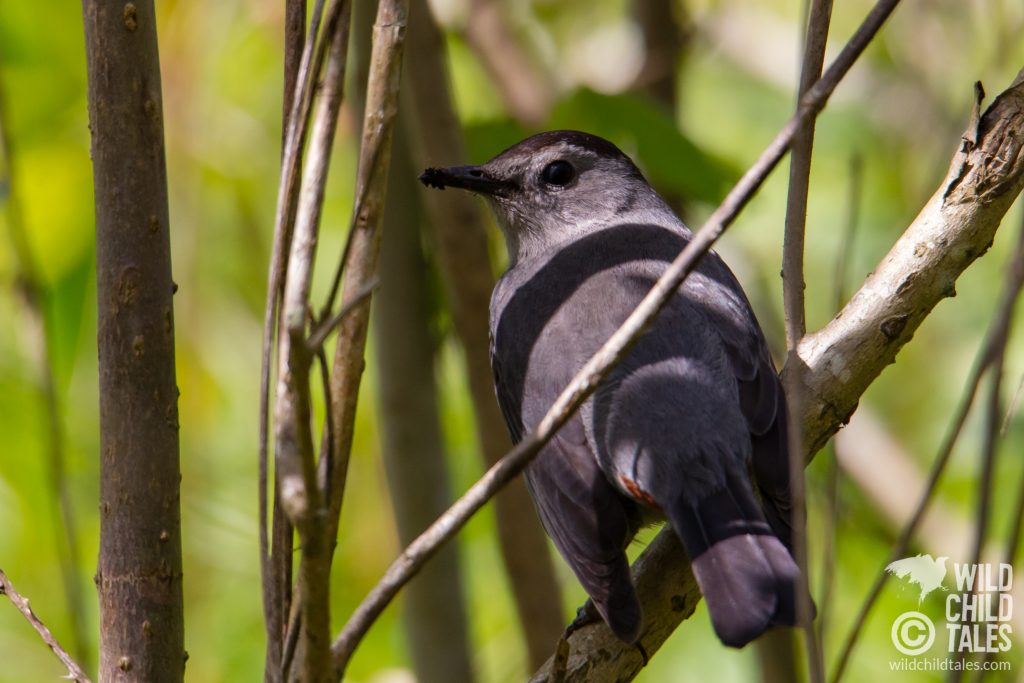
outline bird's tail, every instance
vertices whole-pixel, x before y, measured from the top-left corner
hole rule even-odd
[[[731,478],[722,489],[710,495],[695,505],[681,500],[668,511],[671,523],[691,558],[694,574],[708,607],[714,628],[721,641],[728,646],[741,648],[774,625],[795,625],[797,617],[796,601],[801,582],[799,570],[789,551],[773,533],[746,482]]]

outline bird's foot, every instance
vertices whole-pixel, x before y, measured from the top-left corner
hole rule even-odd
[[[585,626],[601,621],[601,617],[592,601],[588,599],[577,611],[576,615],[572,622],[568,625],[563,633],[562,638],[566,640],[576,631]]]

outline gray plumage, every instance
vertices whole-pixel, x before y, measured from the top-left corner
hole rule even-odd
[[[623,361],[526,469],[526,480],[546,530],[591,597],[602,617],[622,640],[636,643],[642,630],[642,616],[624,550],[643,523],[666,517],[685,546],[719,638],[739,648],[774,624],[794,624],[799,573],[790,553],[789,483],[784,396],[763,335],[737,280],[713,251],[705,257]],[[574,131],[554,131],[530,137],[481,166],[426,170],[420,180],[435,187],[459,187],[482,194],[492,206],[507,242],[511,265],[494,290],[491,306],[492,363],[497,396],[514,441],[519,441],[541,418],[566,385],[632,311],[693,235],[622,152],[602,138]]]

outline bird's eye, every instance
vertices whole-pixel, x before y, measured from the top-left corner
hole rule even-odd
[[[549,185],[558,186],[563,186],[567,185],[574,179],[576,174],[574,168],[569,162],[562,160],[556,160],[545,166],[541,174],[542,180]]]

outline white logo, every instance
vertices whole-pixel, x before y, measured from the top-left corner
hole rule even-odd
[[[906,558],[891,563],[886,567],[886,571],[902,579],[908,578],[910,584],[917,584],[920,590],[919,606],[928,594],[938,588],[942,588],[942,582],[947,572],[946,563],[948,558],[943,555],[934,560],[931,555],[919,555]]]
[[[935,629],[934,624],[929,617],[920,612],[910,611],[902,614],[894,621],[891,631],[891,638],[895,647],[902,653],[909,656],[916,656],[928,650],[932,645],[935,639]]]

